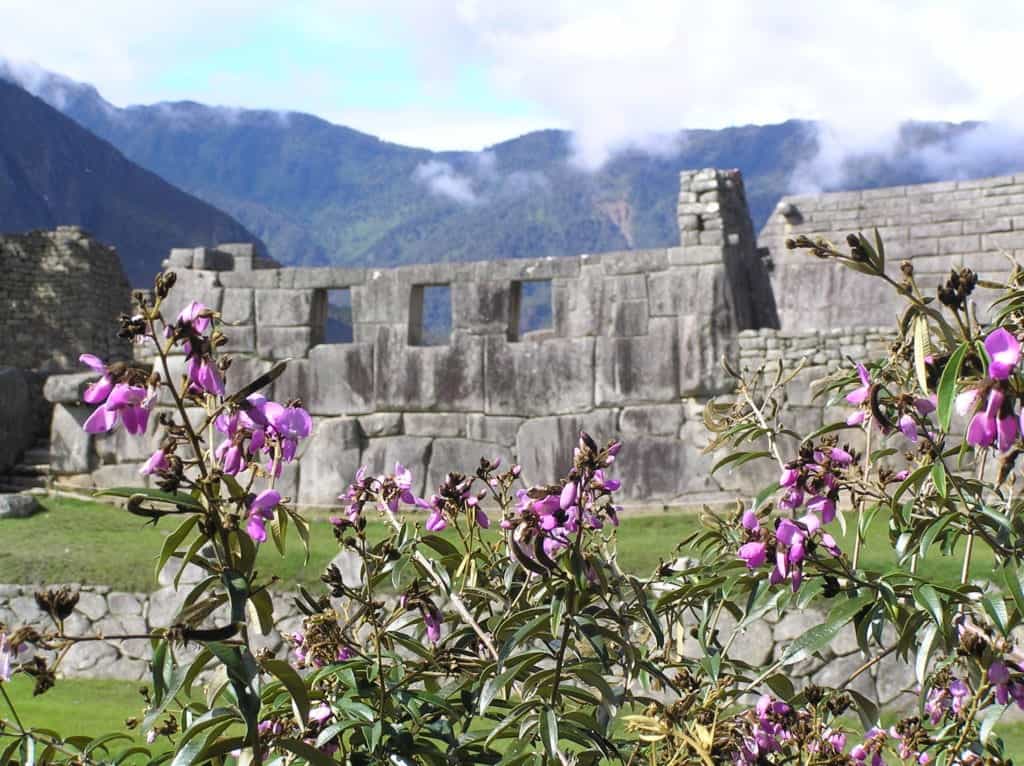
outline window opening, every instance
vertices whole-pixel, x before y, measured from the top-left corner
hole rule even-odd
[[[411,292],[409,322],[409,345],[418,346],[430,346],[447,345],[450,341],[453,326],[450,285],[445,284],[439,285],[414,285]]]

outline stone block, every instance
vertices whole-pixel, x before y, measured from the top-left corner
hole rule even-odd
[[[288,327],[312,324],[314,317],[314,290],[278,289],[268,290],[258,289],[255,292],[255,301],[256,321],[261,330],[265,327]]]
[[[131,435],[120,425],[110,432],[92,436],[93,449],[99,464],[109,464],[128,461],[139,462],[147,460],[159,446],[163,428],[159,426],[156,412],[151,412],[148,418],[146,432],[138,435]]]
[[[621,433],[627,438],[635,435],[662,436],[677,436],[684,420],[683,408],[681,404],[665,404],[661,405],[633,406],[622,408],[619,424]]]
[[[596,338],[595,373],[595,403],[599,406],[613,406],[629,402],[649,402],[670,401],[679,397],[679,344],[676,337],[676,322],[669,318],[651,319],[651,333],[645,336],[625,338]]]
[[[243,271],[229,271],[219,272],[220,284],[227,288],[231,287],[272,289],[278,287],[282,269],[255,269]]]
[[[161,313],[167,323],[174,323],[182,309],[194,300],[203,305],[215,311],[220,311],[222,303],[223,291],[219,284],[218,277],[218,272],[212,271],[181,270],[177,272],[177,280],[175,286],[161,304]]]
[[[453,328],[479,333],[506,333],[509,327],[511,300],[511,282],[507,281],[496,282],[490,281],[470,281],[451,284],[452,296],[452,318]]]
[[[252,353],[256,351],[256,327],[251,325],[222,325],[221,330],[228,342],[222,347],[224,352],[233,353]]]
[[[225,384],[226,392],[230,394],[237,391],[269,370],[272,366],[272,362],[252,356],[242,355],[237,355],[232,357],[232,362],[225,375]],[[259,392],[272,399],[273,385]]]
[[[242,324],[251,323],[254,318],[253,306],[254,302],[253,290],[244,288],[225,288],[223,294],[221,312],[223,323]]]
[[[602,253],[602,265],[605,273],[611,275],[646,274],[659,271],[668,267],[668,253],[665,248],[646,250],[635,250],[606,253]]]
[[[193,252],[192,268],[195,270],[226,271],[234,268],[234,259],[229,253],[223,252],[214,248],[204,247],[196,247]]]
[[[25,494],[0,494],[0,519],[16,519],[29,517],[43,510],[36,496]]]
[[[459,412],[484,410],[484,341],[482,337],[456,332],[450,344],[445,346],[412,347],[407,345],[400,328],[386,326],[379,328],[374,353],[374,387],[376,409],[408,411],[410,410]]]
[[[257,335],[257,352],[260,357],[272,359],[296,358],[305,357],[312,343],[311,327],[271,327],[259,325]]]
[[[391,323],[407,325],[409,318],[409,311],[411,284],[400,280],[396,271],[371,270],[367,273],[365,282],[361,285],[354,285],[351,289],[353,319],[355,323]]]
[[[506,468],[511,464],[512,458],[511,451],[492,443],[456,438],[439,438],[434,440],[431,452],[427,477],[427,494],[429,494],[441,484],[448,473],[455,472],[473,476],[479,467],[481,458],[492,460],[499,457]]]
[[[604,287],[605,281],[598,268],[584,268],[578,279],[563,281],[556,280],[553,285],[553,324],[557,335],[564,337],[580,337],[595,336],[601,333],[601,311],[604,300]]]
[[[324,419],[316,418],[314,422],[314,430],[307,443],[301,462],[299,481],[298,500],[301,505],[328,506],[337,505],[337,497],[353,479],[360,465],[360,455],[362,440],[357,421],[353,418],[340,418]]]
[[[363,283],[366,277],[366,270],[361,268],[329,267],[315,267],[313,268],[290,268],[286,270],[291,278],[291,283],[286,286],[299,289],[306,288],[339,289],[352,287]]]
[[[141,616],[143,612],[143,607],[141,602],[136,594],[120,592],[112,592],[106,596],[109,611],[112,615],[119,616]]]
[[[573,451],[577,443],[580,430],[586,430],[599,445],[603,445],[610,440],[618,437],[617,411],[613,409],[602,409],[578,415],[533,418],[523,423],[517,434],[517,459],[522,468],[523,480],[529,485],[555,482],[571,468]]]
[[[99,375],[93,372],[84,372],[49,376],[44,384],[43,393],[44,397],[48,402],[64,404],[80,404],[82,395],[90,384],[98,379]]]
[[[594,385],[594,338],[558,338],[539,343],[510,343],[501,338],[487,337],[485,362],[486,398],[485,413],[490,414],[525,416],[537,416],[577,412],[590,409],[593,405]]]
[[[619,494],[621,498],[633,501],[670,500],[692,492],[707,491],[716,488],[706,486],[706,478],[698,474],[695,468],[701,456],[699,448],[693,441],[667,437],[636,436],[626,439],[614,465],[616,475],[624,481]]]
[[[390,474],[394,472],[396,463],[404,466],[411,471],[413,479],[412,491],[419,496],[425,492],[428,462],[430,458],[432,440],[428,437],[402,436],[371,438],[362,456],[362,463],[371,475]]]
[[[307,403],[311,413],[319,415],[333,415],[367,413],[374,409],[374,346],[367,344],[344,344],[340,345],[320,345],[313,347],[309,354],[309,363],[311,382]]]
[[[402,433],[402,413],[380,412],[358,417],[359,424],[365,436],[370,437],[392,436]]]
[[[72,474],[89,472],[95,467],[92,446],[92,436],[84,431],[84,423],[91,414],[94,408],[56,404],[53,409],[50,437],[50,464],[53,471],[59,474]]]
[[[645,335],[648,331],[648,300],[629,300],[610,304],[607,307],[607,324],[605,329],[607,334],[618,337],[632,337]]]
[[[502,416],[493,416],[476,413],[472,413],[467,416],[467,436],[471,439],[478,441],[489,442],[504,446],[513,447],[516,442],[517,433],[525,418]]]
[[[34,443],[37,427],[33,404],[34,397],[27,378],[24,372],[12,367],[0,367],[0,433],[3,437],[0,441],[0,474],[16,463],[22,452]]]
[[[273,399],[282,403],[295,399],[301,400],[305,408],[315,415],[327,413],[313,412],[310,408],[310,402],[313,397],[313,389],[314,383],[311,371],[311,363],[309,359],[293,359],[288,362],[284,371],[273,383],[272,387]],[[271,396],[265,390],[264,395]],[[339,412],[333,414],[343,414]]]
[[[411,435],[420,435],[436,437],[465,437],[467,416],[461,413],[414,413],[410,412],[404,416],[404,433]]]
[[[102,489],[127,486],[136,487],[144,487],[150,484],[149,477],[139,473],[142,463],[130,463],[126,462],[101,466],[92,472],[93,482],[98,489]]]

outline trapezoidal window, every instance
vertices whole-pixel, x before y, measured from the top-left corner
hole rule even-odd
[[[511,291],[508,336],[510,342],[539,338],[550,333],[553,329],[553,297],[551,280],[523,280],[511,282]]]
[[[326,344],[345,344],[352,343],[354,338],[353,330],[352,295],[350,288],[338,288],[318,291],[317,302],[317,310],[320,318],[321,336],[320,342]]]
[[[453,323],[452,318],[451,291],[449,284],[437,284],[435,285],[413,285],[410,294],[409,326],[408,343],[412,346],[434,346],[447,345],[450,341]]]

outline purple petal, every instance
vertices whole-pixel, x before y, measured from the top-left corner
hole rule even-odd
[[[256,542],[261,543],[265,542],[267,538],[264,519],[257,514],[251,514],[248,519],[247,523],[246,530],[251,539]]]
[[[997,419],[997,446],[1000,452],[1004,452],[1008,451],[1016,440],[1018,429],[1018,425],[1017,418],[1013,416],[1008,416]]]
[[[985,339],[984,345],[990,358],[989,377],[999,380],[1007,379],[1019,361],[1021,354],[1021,344],[1011,333],[1004,328],[998,328]]]
[[[984,412],[977,412],[970,422],[967,432],[967,443],[973,446],[988,447],[994,441],[996,434],[996,427],[995,420],[986,415]]]
[[[83,425],[85,432],[93,434],[109,432],[115,425],[117,421],[117,412],[114,410],[107,409],[106,404],[97,408],[90,416]]]
[[[82,401],[88,404],[98,404],[106,400],[110,393],[114,384],[108,376],[104,375],[101,379],[89,385],[83,394]]]
[[[899,427],[905,438],[912,442],[917,442],[918,438],[917,427],[915,422],[909,414],[904,414],[899,421]]]
[[[250,511],[254,513],[259,513],[272,510],[281,502],[281,497],[280,493],[272,489],[266,489],[258,494],[254,499],[250,505]]]
[[[102,375],[106,375],[107,368],[103,361],[94,355],[90,354],[83,354],[79,356],[79,361],[92,369],[96,372]]]

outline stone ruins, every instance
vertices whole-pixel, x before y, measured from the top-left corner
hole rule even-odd
[[[765,482],[752,471],[707,475],[714,458],[701,452],[705,439],[701,411],[708,398],[731,389],[720,360],[754,366],[770,358],[802,359],[807,364],[790,392],[791,416],[798,428],[814,428],[830,412],[810,396],[809,383],[852,358],[885,351],[899,302],[872,280],[784,247],[786,237],[823,235],[841,244],[848,232],[880,228],[892,271],[907,258],[928,290],[964,261],[990,279],[1007,274],[1013,254],[1024,252],[1024,175],[782,199],[756,242],[738,171],[708,170],[682,172],[679,204],[680,246],[661,249],[552,258],[420,265],[391,269],[285,268],[253,257],[251,246],[235,245],[172,251],[166,265],[179,273],[172,312],[192,298],[222,312],[235,361],[229,373],[229,390],[285,358],[293,360],[271,393],[278,398],[300,397],[315,418],[315,431],[298,463],[287,468],[283,488],[300,505],[330,505],[361,464],[380,472],[405,463],[427,493],[449,469],[473,471],[481,455],[518,461],[528,482],[550,480],[567,467],[569,445],[581,427],[603,440],[619,436],[627,442],[616,468],[625,481],[623,499],[634,502],[693,502],[749,491]],[[88,375],[51,375],[44,390],[52,408],[50,466],[58,483],[84,487],[137,483],[139,465],[154,447],[154,440],[85,436],[79,426],[90,410],[78,401]]]

